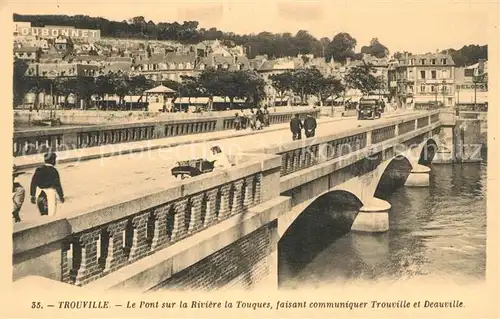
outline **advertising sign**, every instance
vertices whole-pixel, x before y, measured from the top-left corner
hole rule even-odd
[[[100,39],[100,30],[78,29],[67,27],[19,27],[18,31],[20,36],[38,36],[44,38],[56,38],[59,36],[63,36],[82,39],[92,40],[96,41]]]

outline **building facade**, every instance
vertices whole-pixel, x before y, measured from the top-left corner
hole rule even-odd
[[[477,63],[470,66],[455,69],[455,86],[456,104],[460,106],[488,106],[488,61],[481,60]]]
[[[435,54],[413,55],[407,55],[397,60],[391,61],[388,72],[389,82],[389,87],[392,97],[401,106],[414,107],[418,107],[426,105],[437,105],[447,107],[454,106],[455,102],[454,77],[454,62],[449,54]]]

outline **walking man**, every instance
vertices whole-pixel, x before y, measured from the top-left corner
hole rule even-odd
[[[300,140],[301,138],[301,131],[303,127],[302,121],[300,120],[299,115],[300,114],[295,114],[295,116],[291,119],[290,124],[290,129],[292,133],[292,136],[293,140]]]
[[[304,121],[304,129],[306,137],[307,138],[314,137],[315,135],[315,131],[317,127],[317,123],[315,118],[310,115],[309,113]]]
[[[37,168],[32,178],[30,191],[31,199],[31,203],[37,204],[41,215],[47,215],[52,216],[56,214],[57,202],[56,192],[62,204],[64,201],[64,195],[60,180],[59,174],[55,166],[57,157],[55,153],[50,152],[44,155],[45,164],[42,166]]]
[[[16,182],[15,179],[18,176],[24,174],[23,172],[19,172],[16,166],[14,164],[13,171],[13,217],[15,222],[21,222],[20,216],[19,213],[24,202],[25,196],[25,190],[20,183]]]

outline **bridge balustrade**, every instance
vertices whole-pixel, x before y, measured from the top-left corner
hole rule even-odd
[[[153,139],[155,130],[154,126],[147,126],[149,127],[129,128],[113,130],[93,131],[79,133],[77,137],[77,142],[78,148],[82,148],[99,146],[104,145],[131,142]]]
[[[182,119],[152,122],[99,125],[67,128],[63,127],[40,130],[15,131],[13,139],[13,156],[33,155],[45,152],[50,149],[60,151],[106,145],[110,144],[134,142],[169,137],[204,133],[234,129],[234,116],[200,116],[199,118],[187,119]],[[269,115],[270,124],[287,123],[293,117],[291,112],[276,112]],[[309,113],[316,118],[319,114],[320,110],[306,111],[302,110],[294,112],[299,114],[302,119]]]
[[[417,128],[421,128],[427,126],[429,123],[429,117],[425,116],[427,117],[425,117],[417,119]]]
[[[70,284],[81,286],[156,252],[233,216],[246,212],[251,208],[279,195],[279,157],[275,156],[251,154],[236,166],[221,172],[215,172],[178,182],[170,188],[116,204],[84,211],[61,217],[55,222],[48,222],[39,226],[14,225],[14,277],[24,275],[40,275],[44,270],[31,269],[31,273],[25,274],[26,269],[22,261],[27,257],[16,257],[28,252],[33,259],[47,257],[34,252],[41,246],[42,251],[47,242],[58,245],[60,260],[54,260],[53,254],[49,258],[53,268],[60,269],[48,276]],[[56,232],[64,232],[60,240],[54,239],[54,231],[48,231],[53,223],[59,223]],[[31,232],[39,232],[39,236],[33,236]]]
[[[19,138],[14,140],[13,145],[13,156],[31,155],[40,153],[45,152],[51,149],[60,150],[64,150],[62,147],[63,134],[50,134],[46,135],[37,136],[37,135]]]
[[[296,141],[277,147],[266,148],[264,152],[268,154],[277,154],[281,156],[281,165],[280,176],[285,176],[307,168],[323,162],[345,156],[363,149],[369,146],[389,141],[399,136],[414,132],[416,130],[428,126],[431,118],[435,121],[436,117],[440,121],[439,111],[434,111],[425,117],[413,115],[403,121],[399,119],[395,119],[385,124],[376,124],[369,128],[358,128],[350,135],[345,136],[348,132],[324,137],[318,137],[314,139],[307,139]],[[419,122],[421,126],[416,127]]]
[[[430,118],[430,123],[434,123],[438,121],[439,121],[439,114],[432,114]]]
[[[398,126],[398,130],[399,134],[404,134],[413,131],[415,128],[415,121],[413,120],[411,121],[407,121],[399,124]]]

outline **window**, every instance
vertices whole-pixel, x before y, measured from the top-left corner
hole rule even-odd
[[[474,75],[474,69],[465,69],[464,72],[464,76],[469,77],[475,76]]]
[[[447,59],[446,58],[442,58],[441,61],[442,64],[445,65],[447,64]]]
[[[437,75],[436,72],[437,71],[431,71],[431,77],[432,79],[436,79],[437,76],[435,75]]]
[[[423,83],[420,88],[421,93],[422,92],[425,92],[425,86]]]
[[[442,88],[442,92],[447,92],[448,90],[447,86],[445,85],[443,85]]]
[[[409,79],[413,79],[414,78],[413,71],[414,70],[409,70],[408,77]]]
[[[448,70],[442,70],[442,77],[443,79],[447,79],[449,78],[448,74]]]
[[[425,79],[426,78],[425,73],[425,71],[420,71],[420,73],[421,79]]]
[[[436,89],[434,85],[432,85],[431,88],[431,92],[435,92],[436,90],[434,89]]]
[[[204,64],[200,64],[200,70],[204,70],[205,69],[205,65]]]
[[[414,65],[415,61],[415,59],[410,59],[410,65]]]
[[[431,59],[431,64],[434,65],[436,64],[436,59]]]
[[[425,59],[420,59],[420,63],[421,65],[425,65]]]

